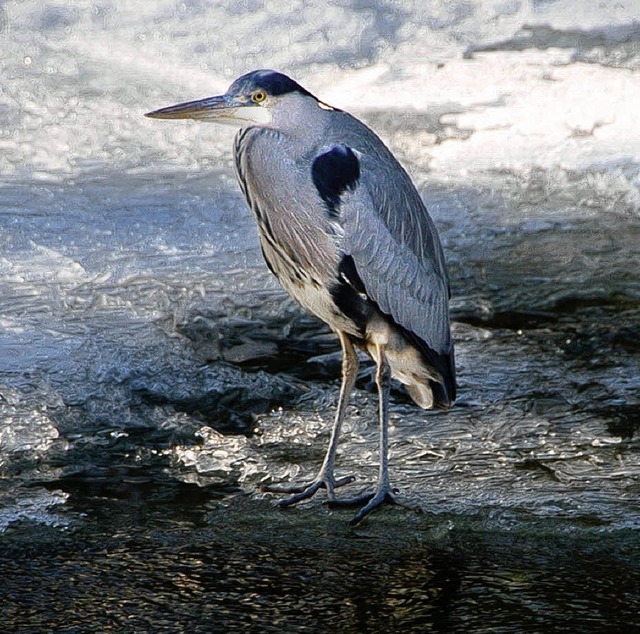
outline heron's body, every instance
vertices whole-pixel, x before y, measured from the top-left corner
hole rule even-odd
[[[410,178],[380,139],[365,125],[347,113],[325,105],[285,76],[269,71],[256,71],[237,80],[226,95],[262,93],[269,101],[269,115],[264,124],[241,126],[234,143],[237,176],[257,223],[262,250],[268,266],[283,286],[304,308],[327,323],[339,336],[344,350],[343,383],[330,449],[317,481],[289,502],[299,501],[324,485],[333,499],[333,462],[347,397],[354,384],[358,361],[352,346],[357,345],[377,362],[381,404],[381,484],[384,499],[391,497],[386,470],[386,430],[388,414],[388,374],[405,384],[414,401],[423,408],[448,407],[455,398],[455,371],[448,310],[449,285],[443,253],[434,224]],[[185,112],[200,113],[206,100],[163,109],[151,116],[181,118]]]

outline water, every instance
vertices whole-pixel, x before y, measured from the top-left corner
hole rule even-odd
[[[1,566],[5,585],[3,616],[21,625],[19,632],[59,631],[318,632],[451,632],[634,631],[638,602],[638,544],[632,535],[603,533],[596,530],[567,531],[565,526],[547,522],[492,531],[476,520],[410,516],[402,521],[386,511],[364,527],[348,531],[344,522],[321,507],[302,512],[274,514],[270,504],[237,498],[229,502],[225,491],[177,484],[160,486],[142,478],[126,483],[94,483],[91,488],[72,485],[75,510],[86,514],[82,522],[53,536],[30,524],[13,533],[4,553],[14,566]]]
[[[67,6],[27,1],[0,5],[3,85],[0,104],[0,560],[3,628],[7,631],[462,631],[466,632],[633,631],[640,602],[639,538],[640,312],[640,138],[637,127],[640,4],[632,2],[569,7],[560,2],[333,3],[292,2],[287,13],[270,11],[261,3],[156,2],[152,5],[86,1]],[[282,294],[261,260],[255,229],[233,178],[230,130],[213,126],[148,121],[141,114],[159,106],[222,91],[237,74],[264,65],[288,71],[323,99],[354,112],[377,130],[410,170],[440,229],[450,267],[460,389],[458,404],[449,413],[418,412],[398,388],[392,393],[392,481],[426,511],[420,515],[384,508],[357,529],[347,528],[351,510],[328,510],[319,499],[280,513],[258,485],[312,478],[323,456],[338,386],[339,360],[335,338]],[[350,408],[338,462],[339,473],[357,475],[354,490],[366,489],[376,478],[376,401],[369,368],[364,368]]]

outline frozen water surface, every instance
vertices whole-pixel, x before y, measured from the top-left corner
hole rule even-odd
[[[186,631],[557,631],[630,631],[638,619],[639,599],[640,253],[639,2],[497,2],[287,2],[136,2],[83,0],[75,3],[5,2],[0,5],[0,298],[0,569],[3,580],[3,626],[6,631]],[[450,413],[423,413],[395,389],[392,410],[392,478],[426,513],[414,516],[393,508],[382,510],[356,530],[347,529],[349,511],[329,511],[319,498],[286,513],[277,512],[259,484],[312,478],[325,450],[338,386],[339,358],[335,337],[283,294],[262,263],[253,222],[234,180],[230,130],[210,125],[149,121],[141,115],[154,108],[223,91],[235,76],[259,66],[287,71],[328,102],[351,111],[374,127],[409,169],[441,231],[451,273],[460,398]],[[366,367],[352,401],[339,457],[339,472],[357,475],[355,490],[372,484],[377,470],[376,396]]]

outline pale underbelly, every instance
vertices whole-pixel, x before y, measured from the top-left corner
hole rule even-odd
[[[355,337],[361,337],[362,335],[355,323],[346,316],[342,314],[334,302],[330,292],[326,286],[305,282],[293,281],[286,278],[280,278],[279,280],[284,289],[306,310],[326,323],[335,331],[343,331]]]

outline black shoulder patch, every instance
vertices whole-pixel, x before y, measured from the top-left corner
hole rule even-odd
[[[360,175],[360,166],[359,161],[352,149],[344,145],[337,145],[319,156],[313,162],[311,171],[314,184],[331,215],[337,215],[341,196],[348,190],[354,190]]]

